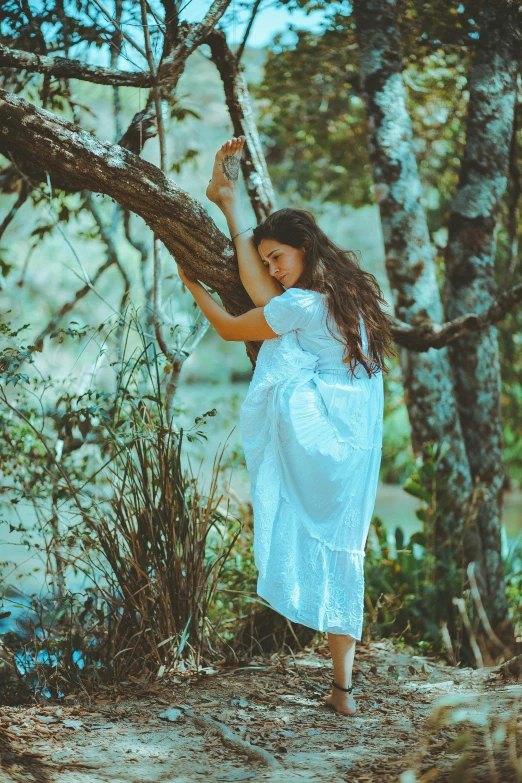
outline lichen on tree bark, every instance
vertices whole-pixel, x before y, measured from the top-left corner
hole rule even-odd
[[[446,316],[454,318],[472,310],[478,313],[485,311],[498,294],[495,273],[496,238],[495,233],[501,198],[506,190],[514,116],[520,46],[508,14],[490,5],[484,14],[474,63],[469,80],[470,94],[465,147],[458,189],[453,200],[449,224],[444,297]],[[507,605],[504,587],[504,568],[501,555],[500,529],[504,480],[503,459],[503,438],[500,399],[501,385],[499,346],[496,326],[489,326],[481,331],[459,338],[449,348],[455,381],[455,390],[472,478],[484,485],[484,496],[477,517],[483,547],[485,564],[483,578],[487,585],[485,604],[493,626],[506,616]]]
[[[411,324],[441,320],[442,304],[436,280],[434,258],[424,209],[421,203],[421,184],[413,148],[411,120],[407,109],[405,88],[402,76],[402,58],[395,4],[379,0],[359,0],[353,4],[358,36],[361,85],[366,104],[370,153],[374,179],[379,195],[379,203],[386,257],[386,267],[397,317]],[[447,349],[431,350],[423,354],[401,351],[401,364],[414,452],[420,456],[423,444],[429,441],[447,441],[452,446],[440,463],[440,478],[448,481],[448,492],[453,500],[448,505],[444,529],[439,531],[441,540],[462,535],[472,490],[472,484],[452,384],[452,375]],[[468,545],[477,559],[482,560],[480,540],[468,534]]]
[[[455,341],[451,348],[419,354],[402,349],[401,364],[414,450],[420,455],[423,443],[433,440],[449,442],[451,448],[440,464],[440,476],[446,482],[448,494],[444,522],[436,533],[443,552],[444,542],[453,537],[463,540],[463,564],[474,561],[478,567],[478,584],[493,626],[505,623],[505,639],[514,640],[507,615],[500,541],[500,521],[502,470],[501,424],[499,410],[500,373],[495,328],[491,326]],[[360,76],[367,109],[370,154],[383,229],[387,268],[397,317],[411,324],[442,320],[442,303],[435,273],[434,254],[421,201],[421,184],[414,152],[411,126],[402,74],[402,57],[395,0],[354,0],[354,11],[359,43]],[[467,143],[460,186],[454,204],[447,264],[446,316],[452,320],[466,312],[484,312],[491,304],[496,291],[493,278],[494,260],[494,229],[499,200],[505,189],[512,124],[516,67],[514,53],[516,47],[514,34],[502,40],[508,33],[492,8],[486,16],[472,79]],[[482,506],[478,522],[468,515],[475,479],[482,478],[489,486],[489,498]],[[458,345],[467,345],[467,357],[460,357]]]

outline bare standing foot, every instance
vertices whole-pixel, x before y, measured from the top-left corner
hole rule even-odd
[[[212,176],[206,191],[207,198],[220,206],[228,200],[232,199],[237,192],[238,186],[240,166],[240,159],[245,140],[244,135],[237,138],[235,137],[224,143],[216,155]]]
[[[341,691],[336,688],[332,688],[332,694],[324,700],[325,705],[333,707],[338,712],[345,715],[351,715],[355,713],[357,709],[354,697],[352,693],[349,694]]]

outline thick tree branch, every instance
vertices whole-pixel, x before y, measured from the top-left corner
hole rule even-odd
[[[501,293],[488,309],[479,314],[473,313],[468,313],[446,322],[439,324],[428,323],[414,326],[393,318],[392,332],[396,342],[411,351],[424,352],[432,348],[440,349],[462,336],[477,331],[497,322],[506,315],[514,305],[522,300],[522,284],[518,284],[510,289]]]
[[[161,83],[163,88],[172,92],[176,89],[179,79],[183,72],[187,59],[207,38],[230,4],[232,0],[215,0],[202,22],[186,26],[180,36],[181,40],[163,59],[158,70],[158,79]]]
[[[188,37],[187,45],[192,47],[191,51],[194,51],[216,25],[223,15],[231,3],[231,0],[214,0],[210,8],[202,21],[194,26]]]
[[[226,283],[237,282],[239,278],[230,241],[221,233],[202,206],[152,164],[139,158],[118,145],[98,139],[95,135],[49,112],[36,107],[19,96],[0,90],[0,152],[26,162],[39,172],[42,181],[46,180],[45,171],[49,172],[53,181],[56,176],[67,181],[72,189],[105,193],[144,219],[173,255],[190,270],[199,275],[204,282],[220,292],[224,290]],[[216,269],[215,265],[221,259],[225,268]],[[238,296],[237,308],[240,300],[246,303],[244,294]]]
[[[246,142],[241,164],[248,192],[257,220],[261,221],[274,211],[275,196],[269,175],[256,124],[254,120],[248,90],[241,66],[228,46],[225,34],[214,29],[207,37],[205,42],[210,46],[212,58],[220,74],[224,88],[226,101],[235,136],[245,135]]]
[[[43,174],[46,170],[67,180],[74,189],[104,193],[143,218],[172,255],[176,256],[182,265],[197,275],[201,281],[218,292],[227,310],[236,315],[251,308],[253,304],[241,285],[230,241],[219,230],[202,206],[154,166],[115,144],[97,139],[94,135],[46,111],[39,109],[18,96],[0,90],[0,114],[3,126],[0,135],[0,151],[27,160]],[[429,323],[413,326],[398,320],[394,321],[393,333],[397,342],[412,351],[423,352],[431,347],[440,348],[466,333],[480,329],[499,319],[517,302],[522,301],[522,286],[518,285],[500,295],[489,309],[479,315],[467,314],[447,323],[437,324]],[[80,290],[60,314],[60,318],[91,289],[87,286]],[[107,263],[98,270],[95,279],[116,261],[111,253]],[[54,329],[54,320],[45,333]]]
[[[115,69],[89,65],[77,60],[56,56],[43,56],[19,50],[13,49],[0,45],[0,67],[9,67],[54,76],[58,78],[71,78],[105,85],[151,87],[153,78],[149,72],[126,72]]]
[[[109,195],[125,208],[141,216],[163,243],[171,254],[221,296],[224,305],[229,312],[238,314],[252,308],[253,304],[242,287],[230,241],[221,233],[202,206],[154,166],[116,145],[99,139],[65,120],[36,107],[19,97],[0,91],[0,115],[3,127],[0,133],[0,151],[21,158],[40,170],[43,180],[45,170],[68,181],[75,190],[84,189]],[[393,333],[397,342],[412,351],[425,352],[431,347],[440,348],[468,332],[480,329],[498,320],[516,303],[522,300],[522,286],[518,285],[500,295],[487,311],[480,314],[466,314],[450,322],[439,324],[431,322],[413,326],[397,319],[393,320]],[[91,289],[83,287],[74,298],[74,303]],[[108,267],[104,264],[98,271],[95,279]],[[109,266],[116,262],[111,254]],[[140,247],[143,258],[146,249]]]
[[[0,152],[33,167],[43,181],[48,170],[53,181],[56,177],[67,182],[71,189],[105,193],[116,200],[122,207],[140,215],[173,256],[206,285],[217,292],[228,312],[237,315],[252,308],[253,304],[241,283],[234,251],[230,240],[222,234],[201,204],[180,188],[156,167],[115,144],[97,139],[94,135],[47,111],[38,108],[18,96],[0,90]],[[247,345],[251,358],[257,353],[259,342]]]

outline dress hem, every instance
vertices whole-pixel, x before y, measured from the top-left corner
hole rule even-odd
[[[257,591],[257,595],[270,605],[272,609],[292,622],[312,629],[324,633],[332,633],[340,635],[349,635],[357,641],[361,641],[362,637],[362,633],[357,634],[347,630],[338,630],[338,626],[334,631],[329,628],[316,627],[318,625],[298,617],[298,613],[291,611],[279,609],[274,601],[267,598],[260,592],[258,582]]]

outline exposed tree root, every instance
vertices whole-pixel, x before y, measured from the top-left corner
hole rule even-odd
[[[250,760],[259,762],[272,769],[278,769],[282,766],[278,760],[271,754],[267,751],[254,745],[249,742],[244,740],[230,729],[223,723],[207,716],[201,716],[188,707],[179,707],[187,717],[188,717],[197,725],[206,729],[211,729],[217,732],[224,744],[239,753],[245,754]]]

